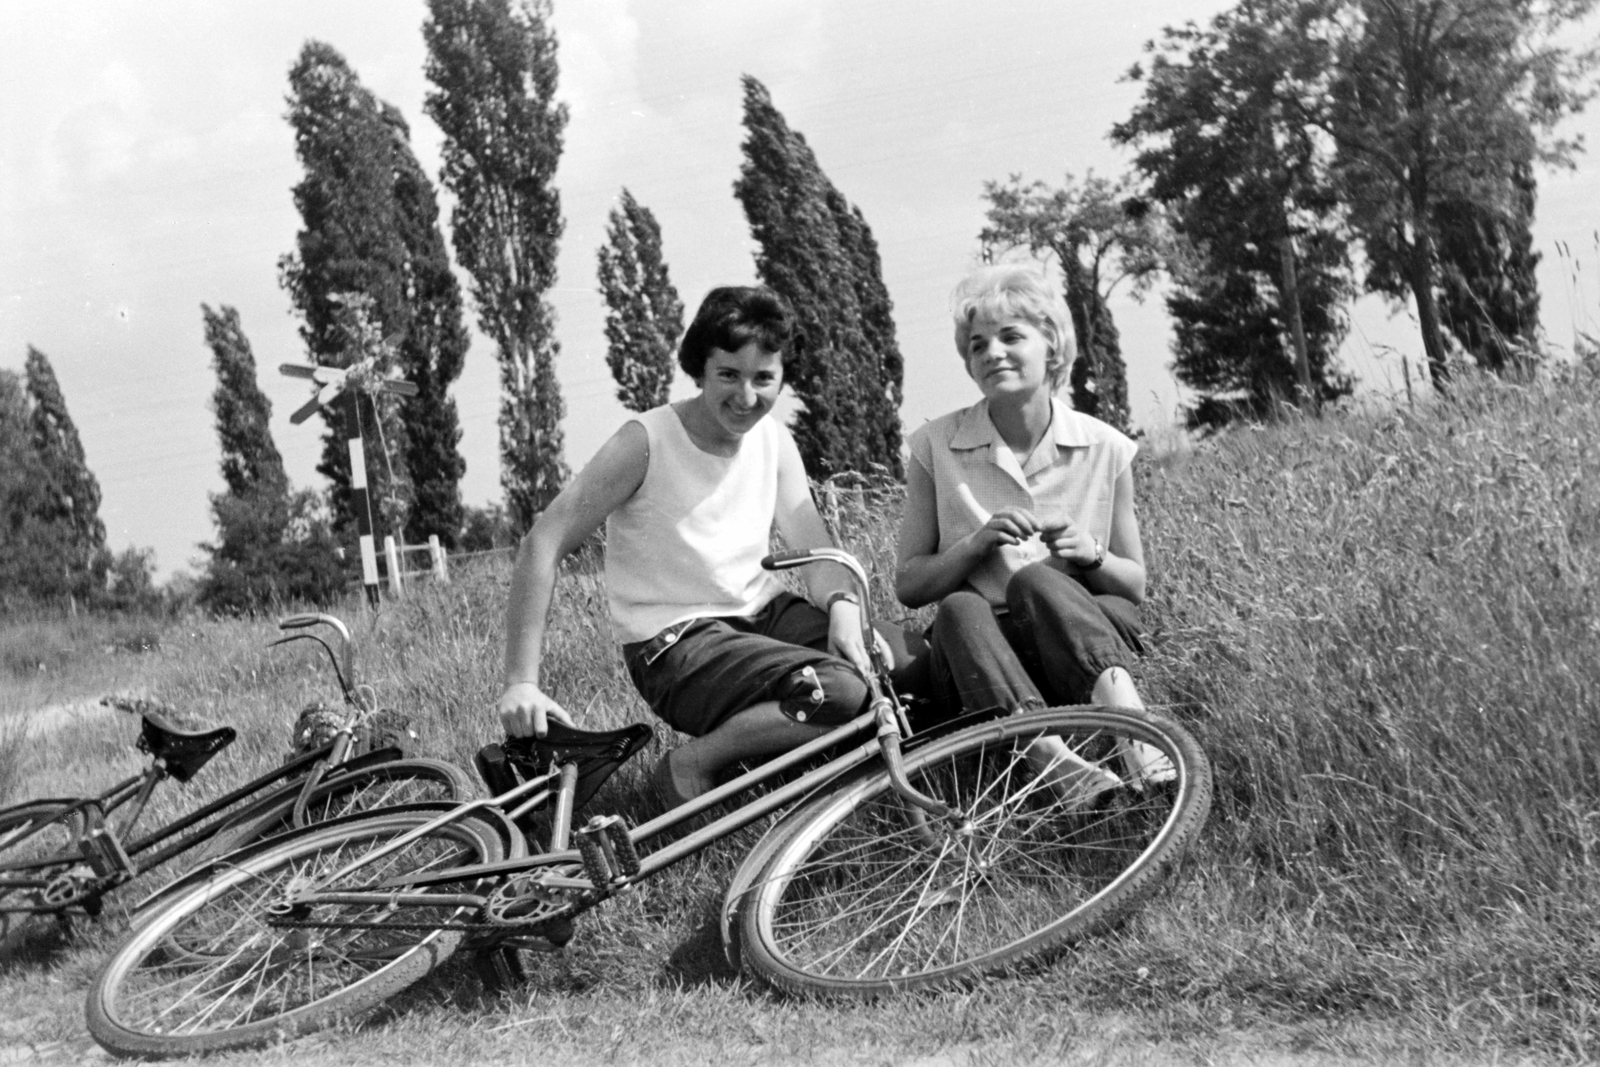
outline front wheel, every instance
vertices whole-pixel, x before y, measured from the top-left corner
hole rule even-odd
[[[913,787],[953,807],[954,817],[937,819],[912,806],[892,788],[886,770],[865,776],[803,806],[785,820],[789,828],[741,907],[741,946],[745,961],[775,986],[792,991],[861,995],[939,984],[999,971],[1113,924],[1144,901],[1191,843],[1209,811],[1212,772],[1198,745],[1179,725],[1148,712],[1098,707],[1052,708],[981,724],[905,753],[905,769]]]
[[[406,875],[502,859],[501,830],[471,815],[433,829],[388,856],[360,865],[333,883],[327,878],[435,818],[434,812],[377,813],[334,826],[312,826],[254,854],[219,865],[210,879],[181,893],[126,936],[99,973],[87,1000],[87,1028],[102,1046],[119,1055],[163,1058],[258,1046],[303,1034],[367,1012],[451,957],[464,933],[437,927],[471,920],[472,907],[458,902],[388,908],[381,904],[318,904],[302,914],[268,917],[269,906],[312,885],[324,891],[362,892],[403,890]]]

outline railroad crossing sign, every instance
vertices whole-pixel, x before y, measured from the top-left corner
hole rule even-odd
[[[320,408],[330,407],[343,396],[346,435],[350,459],[352,502],[357,522],[364,585],[369,603],[376,607],[379,600],[379,586],[376,562],[371,505],[368,489],[358,397],[363,392],[373,397],[384,393],[405,396],[417,395],[415,383],[379,374],[375,358],[369,357],[344,368],[288,363],[280,365],[280,372],[287,376],[309,379],[320,387],[314,396],[290,416],[291,423],[297,425],[305,421]]]

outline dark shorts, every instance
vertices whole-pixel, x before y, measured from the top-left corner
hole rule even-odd
[[[804,599],[785,591],[752,617],[697,618],[673,625],[648,640],[624,645],[622,651],[631,679],[654,713],[674,728],[693,737],[709,733],[733,715],[763,701],[778,701],[784,712],[797,721],[826,727],[846,722],[864,709],[869,696],[867,684],[852,665],[828,653],[828,615]]]

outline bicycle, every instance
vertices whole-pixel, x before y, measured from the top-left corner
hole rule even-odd
[[[1121,920],[1150,896],[1193,841],[1209,810],[1212,772],[1196,741],[1176,723],[1146,712],[1091,706],[1052,708],[1004,718],[970,716],[912,735],[901,702],[882,677],[872,677],[870,707],[856,719],[634,829],[619,815],[598,814],[575,827],[576,813],[615,770],[650,740],[649,726],[590,732],[550,723],[548,735],[486,746],[477,759],[493,798],[357,816],[296,832],[249,857],[214,866],[116,948],[95,980],[86,1005],[89,1031],[114,1054],[163,1057],[256,1046],[358,1017],[436,968],[460,948],[476,949],[493,975],[517,978],[523,951],[558,951],[573,937],[575,917],[767,814],[789,809],[745,857],[723,898],[722,925],[728,951],[780,991],[866,996],[962,981],[1015,968]],[[823,559],[843,564],[859,584],[866,617],[866,574],[848,553],[820,549],[767,558],[775,570]],[[647,852],[645,843],[758,786],[769,787],[698,829]],[[1135,777],[1127,754],[1137,742],[1165,762]],[[173,941],[216,946],[203,957],[166,948]],[[879,676],[886,667],[869,640]]]
[[[151,700],[110,700],[142,715],[137,746],[152,757],[144,769],[93,797],[36,799],[0,810],[0,954],[24,944],[34,920],[51,915],[65,928],[77,913],[97,919],[108,892],[194,849],[202,861],[344,813],[429,799],[456,800],[474,792],[469,778],[450,763],[429,759],[403,759],[401,749],[387,745],[359,755],[354,752],[356,734],[378,709],[371,686],[353,684],[354,656],[348,627],[332,615],[308,614],[285,618],[278,625],[287,634],[272,645],[304,639],[317,642],[329,657],[349,710],[330,739],[192,812],[141,835],[134,832],[158,785],[168,778],[187,784],[207,763],[236,739],[234,728],[187,729],[172,722],[173,711]],[[187,884],[181,876],[130,909],[135,924]],[[341,637],[344,665],[327,641],[311,630],[326,626]]]

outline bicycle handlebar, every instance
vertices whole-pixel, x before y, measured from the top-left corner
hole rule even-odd
[[[825,547],[819,548],[787,551],[768,555],[761,560],[762,569],[773,571],[788,569],[818,562],[832,562],[844,567],[850,574],[857,586],[861,611],[863,637],[871,642],[871,611],[869,579],[863,567],[852,554],[837,548]]]
[[[324,613],[303,613],[284,617],[278,621],[278,628],[289,635],[270,643],[276,645],[299,639],[314,639],[327,650],[332,660],[336,676],[348,702],[358,707],[362,706],[356,697],[356,692],[360,687],[356,684],[353,641],[349,629],[343,621],[333,615]],[[340,648],[337,653],[317,634],[291,632],[308,629],[317,626],[328,626],[339,635]]]

